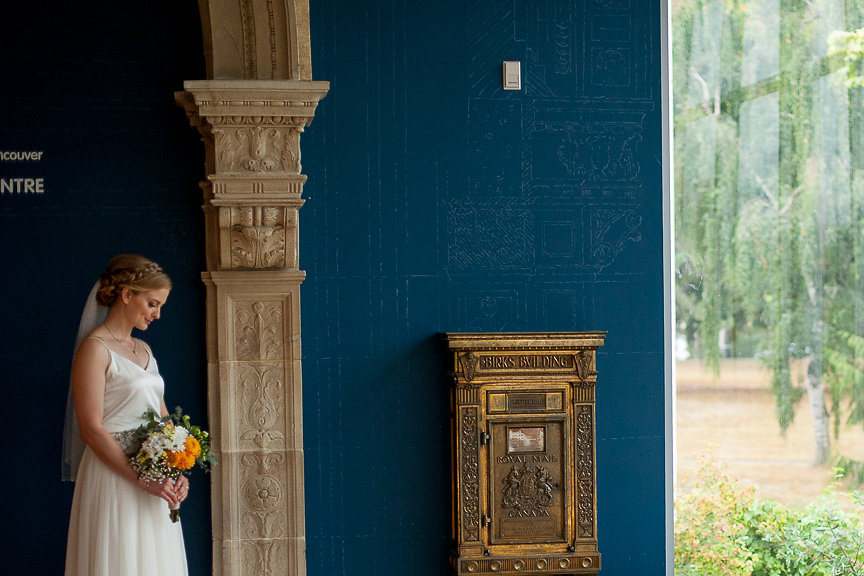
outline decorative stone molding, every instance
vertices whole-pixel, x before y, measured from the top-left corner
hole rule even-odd
[[[220,220],[221,244],[231,252],[223,257],[226,261],[230,258],[231,268],[264,268],[287,267],[292,268],[297,266],[296,225],[296,209],[287,211],[284,207],[244,206],[234,206],[219,210]]]
[[[268,303],[258,301],[245,306],[240,306],[236,309],[235,330],[237,340],[235,344],[238,358],[242,360],[256,360],[261,361],[278,359],[282,351],[282,344],[284,337],[281,322],[284,312],[280,304]]]
[[[213,432],[213,446],[220,463],[213,471],[214,574],[238,576],[272,574],[305,575],[305,523],[303,477],[303,459],[299,292],[305,274],[296,270],[229,270],[208,272],[202,275],[208,290],[208,341],[210,426]]]
[[[303,205],[302,190],[306,177],[300,173],[300,135],[312,119],[318,100],[327,93],[327,82],[222,80],[188,82],[176,97],[205,141],[207,178],[203,188],[208,271],[203,275],[208,292],[208,349],[210,422],[216,454],[222,464],[214,470],[212,496],[214,535],[214,575],[305,575],[305,529],[300,351],[300,319],[299,294],[304,275],[298,268],[298,209]]]
[[[297,212],[303,204],[302,191],[306,178],[301,172],[300,135],[312,120],[318,102],[330,88],[328,82],[294,81],[220,80],[216,81],[191,81],[184,83],[185,91],[176,95],[177,102],[186,111],[191,123],[201,132],[207,152],[207,182],[204,186],[206,229],[214,238],[208,240],[208,268],[217,270],[298,269],[298,243]]]
[[[212,446],[221,464],[212,473],[213,571],[214,576],[305,575],[305,525],[300,348],[300,285],[305,277],[298,260],[298,217],[306,175],[302,174],[300,138],[330,86],[327,82],[312,82],[308,0],[199,0],[208,80],[190,81],[174,96],[204,140],[206,180],[203,184],[207,271],[202,276],[207,288],[208,397]]]
[[[309,34],[309,9],[308,0],[284,0],[277,2],[270,0],[199,0],[208,78],[286,79],[300,79],[307,80],[311,78],[311,46]]]
[[[224,183],[223,189],[216,191],[229,197],[239,194],[257,195],[262,193],[298,195],[306,177],[301,176],[300,149],[299,143],[300,135],[313,119],[319,100],[324,97],[329,89],[329,82],[291,80],[203,80],[184,82],[184,91],[176,95],[177,102],[186,111],[192,125],[199,129],[208,148],[208,175],[212,181]],[[258,189],[230,184],[234,179],[248,185],[255,181],[255,176],[272,176],[260,180]]]
[[[217,148],[219,152],[217,159],[217,171],[227,174],[233,174],[251,172],[256,173],[299,173],[301,169],[300,162],[299,137],[301,129],[297,127],[290,127],[287,131],[278,126],[254,125],[214,129],[217,139]]]

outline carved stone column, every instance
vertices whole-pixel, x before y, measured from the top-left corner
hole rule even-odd
[[[207,180],[203,183],[208,271],[202,275],[207,288],[207,336],[209,411],[214,450],[220,462],[211,476],[215,575],[306,575],[300,343],[300,287],[305,275],[298,267],[298,210],[303,205],[302,190],[306,177],[301,174],[300,135],[312,119],[318,102],[327,92],[329,83],[304,80],[212,80],[186,82],[177,100],[202,135],[205,144]]]

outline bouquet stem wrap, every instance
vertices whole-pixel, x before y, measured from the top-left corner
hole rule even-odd
[[[180,512],[179,514],[180,507],[180,503],[173,505],[168,506],[170,510],[169,514],[170,520],[174,523],[178,522],[180,517]]]

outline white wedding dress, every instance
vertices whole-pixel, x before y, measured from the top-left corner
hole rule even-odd
[[[71,512],[67,548],[65,576],[144,576],[159,575],[184,576],[188,574],[181,524],[170,522],[168,504],[160,498],[148,494],[111,470],[87,447],[78,470]],[[108,432],[115,433],[134,429],[142,424],[141,416],[147,409],[160,410],[164,383],[152,354],[146,369],[109,349],[111,359],[107,370],[104,400],[103,425]]]

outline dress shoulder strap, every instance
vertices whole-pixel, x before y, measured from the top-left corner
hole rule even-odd
[[[88,340],[95,340],[99,342],[100,342],[110,353],[111,349],[101,338],[94,336],[87,336],[81,341]]]
[[[141,344],[147,353],[152,357],[152,351],[149,345],[144,341],[140,339],[136,338],[135,339],[136,341]]]

